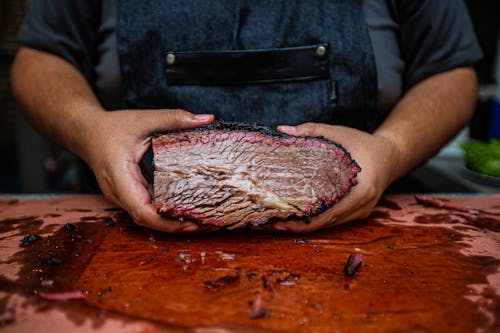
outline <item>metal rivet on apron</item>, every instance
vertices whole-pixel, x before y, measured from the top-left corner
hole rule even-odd
[[[175,54],[171,53],[168,53],[166,56],[166,61],[168,65],[173,65],[175,62]]]
[[[323,57],[326,53],[326,48],[323,46],[318,46],[316,49],[316,54],[321,57]]]

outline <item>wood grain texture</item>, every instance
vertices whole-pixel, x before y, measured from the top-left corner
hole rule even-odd
[[[117,331],[124,321],[143,330],[202,332],[362,332],[472,332],[478,330],[495,333],[500,327],[500,195],[460,199],[440,198],[454,204],[479,210],[479,215],[420,205],[409,195],[386,196],[368,219],[328,230],[302,236],[282,235],[247,230],[185,237],[173,236],[133,227],[126,215],[107,204],[99,197],[81,197],[39,202],[0,202],[0,249],[3,258],[0,267],[2,278],[0,293],[5,296],[0,313],[15,313],[2,323],[7,330],[22,326],[23,311],[11,303],[18,296],[48,313],[64,313],[74,331],[83,331],[85,323],[74,318],[90,319],[94,329],[101,330],[115,322]],[[53,302],[42,300],[33,293],[81,290],[86,296],[85,301]],[[347,277],[342,269],[353,252],[363,255],[362,265],[353,277]],[[28,233],[40,233],[43,239],[30,246],[19,248],[19,240]],[[61,265],[45,266],[39,262],[51,250],[62,259]],[[68,233],[61,226],[70,221],[79,228],[71,236],[82,239],[71,248]],[[239,277],[215,288],[206,287],[226,276]],[[257,302],[264,313],[252,320]],[[41,285],[40,278],[54,281],[53,286]],[[20,215],[32,206],[29,216]],[[106,223],[107,217],[114,221],[113,227]]]

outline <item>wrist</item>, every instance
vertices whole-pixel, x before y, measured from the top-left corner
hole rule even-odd
[[[75,135],[74,145],[73,145],[72,150],[90,166],[93,168],[93,163],[95,163],[93,156],[95,151],[99,150],[99,146],[106,140],[106,127],[109,132],[110,126],[108,123],[107,111],[99,106],[89,106],[87,107],[82,107],[77,110],[78,114],[78,119],[75,120],[76,123],[74,127]]]
[[[405,151],[403,141],[393,133],[385,131],[376,131],[373,135],[382,142],[383,152],[383,159],[384,167],[387,171],[386,187],[390,185],[394,181],[403,175],[407,170],[404,161],[404,153]]]

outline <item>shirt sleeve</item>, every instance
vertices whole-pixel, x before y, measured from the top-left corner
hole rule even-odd
[[[96,50],[100,20],[101,1],[96,0],[32,0],[27,14],[19,32],[19,39],[21,44],[32,48],[52,53],[63,58],[80,70],[91,84],[95,78]]]
[[[400,39],[401,51],[405,64],[405,72],[404,85],[407,89],[422,80],[434,74],[459,67],[472,66],[482,58],[482,52],[475,35],[468,12],[463,0],[395,0],[395,4],[400,27]]]

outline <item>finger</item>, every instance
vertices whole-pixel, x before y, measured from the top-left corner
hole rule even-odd
[[[297,130],[295,126],[282,125],[278,125],[280,126],[277,126],[277,130],[286,134],[294,136],[297,136]]]
[[[181,222],[176,220],[166,219],[159,215],[156,210],[152,204],[146,204],[140,208],[142,209],[135,214],[134,215],[136,216],[134,220],[137,224],[156,230],[169,233],[192,233],[197,231],[200,229],[196,223],[185,221]]]
[[[370,214],[373,209],[369,202],[368,204],[358,206],[355,208],[351,210],[346,211],[343,215],[338,215],[336,219],[334,224],[331,226],[336,226],[347,223],[352,221],[361,220],[367,218]]]
[[[324,228],[330,227],[344,223],[347,221],[347,217],[361,209],[365,206],[364,194],[363,196],[361,191],[356,191],[350,193],[332,207],[321,214],[313,218],[310,223],[306,223],[303,221],[290,221],[276,222],[274,226],[275,229],[281,231],[287,231],[295,233],[302,233],[315,231]]]
[[[305,123],[297,126],[293,126],[281,125],[277,127],[277,130],[290,135],[297,136],[322,136],[325,129],[328,125],[316,123]]]
[[[298,136],[311,136],[313,137],[318,136],[322,136],[326,126],[329,126],[323,124],[308,122],[310,123],[304,123],[297,126],[296,127],[296,131]]]
[[[360,220],[364,219],[369,216],[370,211],[365,208],[361,208],[361,209],[356,210],[346,215],[339,217],[335,223],[335,225],[339,225],[358,220]]]
[[[274,226],[274,230],[288,232],[299,234],[313,232],[318,230],[327,228],[330,226],[334,225],[335,218],[327,223],[321,222],[313,222],[307,223],[304,221],[298,221],[292,220],[281,222],[276,222]]]
[[[369,216],[378,201],[379,197],[375,198],[368,196],[364,196],[359,199],[353,199],[354,204],[347,203],[344,207],[336,207],[339,209],[335,211],[336,217],[335,221],[333,225],[339,225],[356,220],[364,219]]]
[[[273,228],[279,231],[284,231],[296,233],[303,233],[315,231],[323,228],[327,228],[331,226],[335,225],[337,217],[334,207],[313,218],[309,223],[305,221],[301,220],[290,220],[279,222],[274,223]]]
[[[209,124],[214,121],[214,116],[210,114],[193,114],[184,110],[178,109],[169,109],[165,110],[155,110],[139,111],[140,120],[143,125],[144,135],[148,135],[154,133],[184,128],[190,128],[197,127]]]
[[[155,208],[151,203],[151,198],[149,193],[144,185],[145,181],[142,176],[137,165],[131,163],[123,171],[122,175],[128,175],[128,177],[120,176],[115,179],[115,192],[120,201],[121,206],[128,212],[137,224],[149,227],[156,230],[172,233],[197,231],[198,225],[192,222],[169,220],[162,217],[157,213]]]

